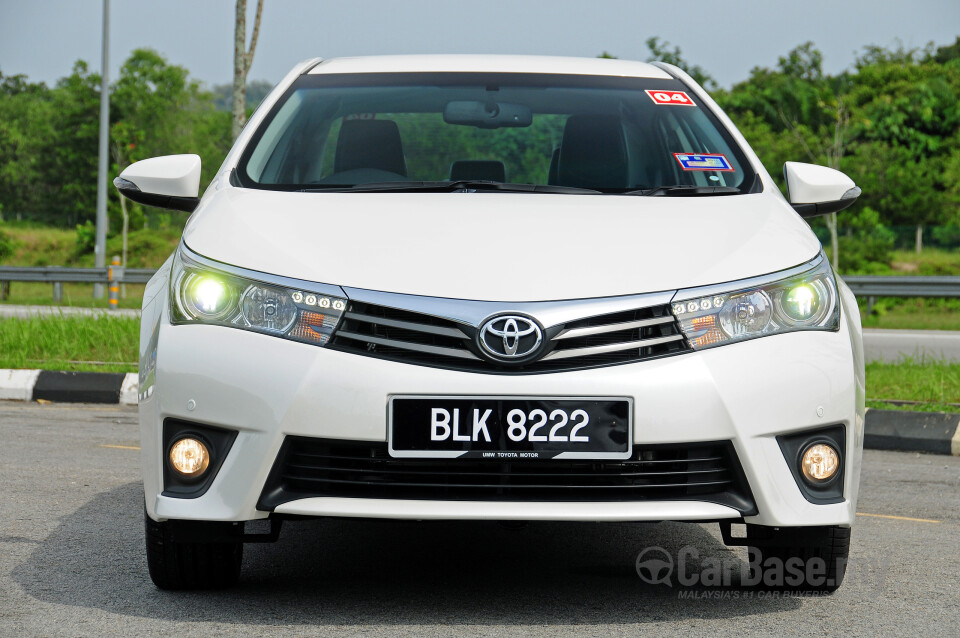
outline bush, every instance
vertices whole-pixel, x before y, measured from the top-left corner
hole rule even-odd
[[[895,234],[881,222],[877,211],[869,207],[865,207],[854,213],[841,213],[839,220],[839,270],[846,274],[885,274],[889,272],[889,265],[896,238]]]
[[[155,268],[160,266],[176,247],[181,233],[174,228],[156,230],[152,229],[132,231],[128,233],[128,261],[127,266],[133,268]],[[122,235],[117,235],[109,238],[107,244],[107,257],[108,263],[113,255],[122,255]]]
[[[936,226],[932,228],[932,235],[933,243],[942,247],[957,248],[960,244],[960,225],[947,225],[945,226]]]
[[[9,235],[1,230],[0,231],[0,261],[8,258],[13,255],[16,243],[14,239]]]
[[[96,236],[96,227],[89,219],[83,224],[76,225],[76,238],[75,255],[81,255],[93,252],[95,246]]]

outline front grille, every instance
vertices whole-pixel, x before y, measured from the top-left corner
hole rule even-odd
[[[564,371],[628,363],[685,352],[689,349],[668,305],[653,306],[581,319],[545,329],[545,345],[538,359],[519,365],[495,362],[481,354],[477,341],[478,327],[426,314],[360,302],[352,302],[330,345],[333,349],[397,361],[457,370],[507,374],[523,374]]]
[[[270,511],[282,503],[308,497],[343,497],[389,499],[484,501],[703,501],[726,505],[745,514],[756,513],[753,500],[732,444],[727,441],[678,445],[651,445],[636,449],[629,461],[562,461],[558,460],[511,462],[491,460],[427,459],[390,458],[385,443],[330,440],[291,436],[286,438],[258,503],[258,509]]]

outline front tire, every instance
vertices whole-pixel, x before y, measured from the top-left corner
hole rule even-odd
[[[750,525],[748,529],[748,537],[759,541],[756,546],[750,548],[751,552],[759,552],[753,560],[762,574],[761,588],[802,592],[831,593],[837,590],[843,582],[849,555],[851,528],[834,526],[787,528],[770,528]]]
[[[243,524],[211,522],[175,521],[155,522],[144,512],[145,535],[147,560],[151,579],[158,588],[168,590],[209,589],[222,589],[232,586],[238,581],[241,568],[243,543],[239,540],[229,540],[233,537],[239,538],[243,532]]]

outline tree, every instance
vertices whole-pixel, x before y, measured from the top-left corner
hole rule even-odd
[[[246,98],[245,91],[247,75],[252,63],[258,38],[263,5],[263,0],[258,0],[249,50],[246,47],[246,0],[237,0],[236,7],[236,14],[234,52],[234,65],[232,138],[236,141],[246,121]]]
[[[888,219],[899,225],[915,225],[914,243],[918,253],[922,248],[924,227],[929,224],[949,222],[957,208],[949,193],[955,188],[952,157],[956,155],[956,141],[960,135],[960,63],[951,60],[942,47],[940,53],[948,61],[941,65],[930,44],[925,50],[897,48],[892,50],[869,46],[856,63],[857,75],[850,97],[858,112],[855,135],[860,140],[857,167],[860,178],[874,186],[872,190],[865,189],[868,203]]]
[[[690,64],[683,58],[679,47],[669,48],[670,42],[662,41],[657,37],[651,37],[645,42],[651,54],[646,61],[662,61],[678,67],[687,73],[708,92],[716,90],[719,86],[713,78],[700,66]]]
[[[752,69],[750,79],[735,86],[731,92],[718,95],[718,101],[734,118],[749,113],[754,124],[759,118],[774,134],[785,136],[792,140],[791,157],[778,158],[780,166],[787,159],[805,158],[809,162],[839,169],[849,144],[850,110],[844,95],[849,87],[849,76],[843,75],[830,79],[822,72],[822,55],[811,42],[806,42],[779,58],[776,69],[756,68]],[[839,245],[837,217],[834,212],[824,219],[830,235],[833,268],[839,268]],[[775,175],[779,174],[779,167],[768,171]]]
[[[71,75],[59,81],[51,95],[54,114],[52,136],[47,139],[47,152],[43,159],[48,168],[43,187],[48,188],[48,204],[54,208],[46,212],[65,216],[67,225],[72,226],[85,220],[95,220],[96,214],[99,132],[99,116],[101,79],[98,73],[90,73],[85,62],[77,61]]]

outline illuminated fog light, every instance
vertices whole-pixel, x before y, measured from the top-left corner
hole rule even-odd
[[[813,485],[821,484],[833,478],[838,472],[840,465],[840,459],[839,452],[831,445],[824,443],[817,443],[808,447],[804,452],[801,459],[801,466],[804,478]]]
[[[184,478],[195,478],[204,474],[209,467],[210,459],[210,454],[205,444],[196,438],[186,437],[177,441],[171,448],[169,454],[169,460],[172,468]]]

